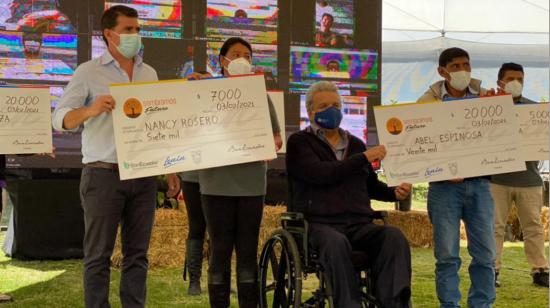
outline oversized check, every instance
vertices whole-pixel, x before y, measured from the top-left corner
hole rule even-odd
[[[389,185],[394,186],[402,182],[417,183],[479,176],[525,170],[525,164],[520,153],[518,124],[512,99],[510,95],[459,100],[442,103],[419,103],[374,107],[375,117],[380,144],[386,145],[387,155],[382,162]]]
[[[140,83],[110,86],[110,92],[118,105],[113,112],[114,130],[120,176],[121,180],[177,172],[194,170],[276,158],[276,156],[264,78],[262,74],[250,76],[192,81],[178,80],[149,83]]]
[[[51,153],[53,148],[52,139],[50,93],[48,88],[18,87],[0,87],[0,154],[21,154],[44,153]]]
[[[549,160],[549,143],[550,139],[549,128],[549,103],[541,103],[539,104],[532,104],[516,105],[516,111],[519,122],[519,130],[521,138],[520,144],[523,157],[523,159],[527,161],[542,160]]]

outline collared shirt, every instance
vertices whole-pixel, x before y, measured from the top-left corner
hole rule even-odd
[[[342,160],[344,157],[346,148],[347,148],[349,141],[349,139],[347,133],[343,129],[339,128],[338,127],[338,131],[341,137],[338,144],[334,147],[328,140],[325,135],[325,131],[322,129],[318,127],[311,125],[313,126],[310,126],[313,133],[331,147],[335,155],[338,160]]]
[[[470,98],[478,97],[480,93],[471,87],[469,85],[465,94],[462,98],[455,98],[451,96],[450,95],[447,90],[445,84],[447,83],[443,82],[441,86],[441,93],[442,101],[447,101],[463,99]]]
[[[107,50],[102,56],[84,63],[77,68],[72,79],[67,86],[52,116],[52,123],[55,130],[62,131],[68,131],[62,127],[64,118],[69,111],[91,105],[98,96],[110,94],[108,86],[115,83],[129,83],[131,79]],[[114,136],[112,115],[108,113],[103,113],[98,116],[87,120],[83,123],[82,144],[83,164],[99,161],[111,163],[117,163],[117,159]],[[144,63],[140,57],[136,55],[134,62],[132,82],[158,81],[157,72],[150,66]],[[117,102],[116,108],[122,108],[121,102]]]

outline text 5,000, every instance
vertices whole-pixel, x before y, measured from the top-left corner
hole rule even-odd
[[[548,119],[549,117],[549,111],[530,111],[530,120],[539,119]]]

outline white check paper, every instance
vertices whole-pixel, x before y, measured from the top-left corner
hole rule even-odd
[[[520,143],[523,154],[523,159],[527,161],[544,160],[549,160],[549,143],[550,139],[549,128],[549,116],[548,103],[541,103],[539,104],[534,104],[516,105],[516,112],[519,123]]]
[[[113,114],[116,146],[121,180],[200,169],[272,159],[276,157],[274,142],[268,107],[265,83],[263,75],[253,75],[240,77],[211,79],[194,81],[177,80],[151,83],[116,85],[110,86],[110,91],[117,104]]]
[[[420,103],[375,107],[375,115],[379,140],[387,148],[387,155],[382,162],[389,185],[394,186],[403,182],[418,183],[479,176],[525,170],[525,165],[519,143],[520,136],[513,102],[510,95],[460,100],[441,103]]]
[[[0,154],[22,154],[51,153],[53,148],[52,141],[51,111],[50,100],[50,93],[48,88],[42,88],[22,87],[18,88],[12,87],[0,87]]]

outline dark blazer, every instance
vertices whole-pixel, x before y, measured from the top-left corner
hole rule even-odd
[[[394,188],[390,188],[384,183],[378,180],[377,176],[372,167],[363,153],[366,149],[365,144],[358,138],[348,133],[349,142],[342,160],[338,160],[331,147],[309,130],[303,130],[290,136],[287,143],[286,163],[289,180],[289,186],[291,199],[289,210],[304,213],[307,219],[313,222],[328,223],[345,223],[370,222],[373,210],[370,203],[371,198],[383,201],[396,201]]]

